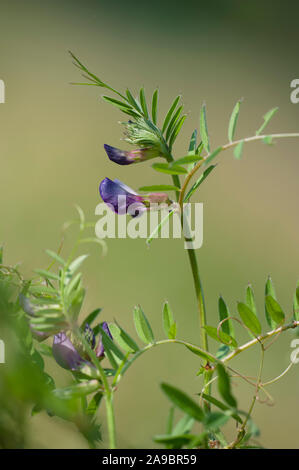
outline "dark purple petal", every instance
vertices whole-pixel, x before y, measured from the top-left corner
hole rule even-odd
[[[105,144],[104,147],[107,154],[110,160],[118,164],[123,165],[127,165],[140,162],[154,158],[159,156],[160,152],[156,148],[150,147],[142,148],[130,151],[124,151],[111,146]]]
[[[100,337],[98,345],[96,349],[96,356],[99,358],[103,358],[104,356],[104,352],[105,350],[102,341],[102,335],[100,335]],[[108,324],[107,322],[103,322],[101,325],[101,327],[106,334],[112,339],[114,339],[113,338],[109,329]]]
[[[52,349],[53,355],[56,361],[62,368],[70,370],[77,370],[83,362],[85,362],[78,352],[75,348],[73,344],[64,332],[61,332],[54,336]]]
[[[137,194],[130,188],[123,183],[118,180],[113,181],[106,177],[100,184],[99,190],[102,198],[104,202],[110,206],[116,213],[120,214],[124,214],[128,212],[128,207],[134,204],[136,210],[144,210],[145,206],[143,202],[144,197]]]
[[[123,165],[128,165],[134,163],[134,158],[130,157],[129,152],[121,150],[105,144],[104,147],[107,154],[110,160],[118,164]]]

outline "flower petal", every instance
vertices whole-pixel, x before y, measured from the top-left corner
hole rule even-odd
[[[56,361],[62,368],[70,370],[77,370],[83,362],[85,362],[83,358],[81,357],[71,341],[63,331],[54,336],[52,349],[53,355]]]

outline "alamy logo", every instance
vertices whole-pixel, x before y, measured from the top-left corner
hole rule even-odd
[[[295,364],[299,363],[299,339],[293,339],[291,343],[291,348],[297,348],[293,350],[290,356],[291,363]]]
[[[129,204],[128,198],[122,195],[118,197],[117,204],[98,203],[94,214],[100,217],[95,226],[95,231],[96,237],[100,239],[111,238],[142,238],[146,239],[159,238],[184,238],[184,245],[185,249],[197,249],[201,247],[203,242],[203,203],[187,203],[183,204],[182,212],[177,203],[166,204],[162,203],[152,203],[145,206],[140,203]],[[126,214],[132,215],[130,219],[126,217]]]
[[[1,104],[5,103],[5,86],[4,81],[0,79],[0,104],[3,103]]]
[[[290,99],[293,104],[295,104],[299,103],[299,79],[293,79],[291,82],[290,87],[295,89],[291,92],[290,96]]]
[[[3,340],[0,340],[0,364],[3,363],[5,363],[5,344]]]

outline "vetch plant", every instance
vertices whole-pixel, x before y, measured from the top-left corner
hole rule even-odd
[[[132,338],[118,322],[98,322],[100,308],[86,315],[81,323],[78,316],[83,312],[85,292],[79,270],[87,255],[76,253],[83,243],[96,242],[105,250],[105,243],[92,235],[86,235],[86,230],[94,230],[94,223],[86,221],[82,210],[78,207],[79,219],[71,222],[79,226],[79,235],[68,257],[62,256],[62,244],[56,252],[47,250],[51,262],[47,268],[36,270],[36,278],[24,280],[18,268],[0,264],[0,288],[13,285],[16,291],[13,302],[7,301],[11,314],[21,322],[29,340],[22,353],[30,365],[33,361],[46,388],[41,401],[33,392],[27,400],[34,402],[34,413],[45,410],[51,415],[56,414],[73,422],[92,448],[97,446],[101,438],[96,414],[102,403],[105,405],[110,449],[117,448],[117,416],[114,405],[114,395],[121,392],[121,380],[136,360],[154,348],[179,344],[198,358],[199,364],[195,373],[203,379],[197,397],[190,397],[187,391],[168,383],[161,383],[161,389],[171,403],[166,434],[153,436],[155,442],[169,449],[192,448],[245,448],[259,446],[255,440],[259,432],[251,417],[257,400],[269,402],[273,401],[267,387],[282,378],[291,367],[293,362],[279,376],[267,381],[263,379],[265,353],[280,335],[299,326],[299,283],[295,292],[292,312],[285,312],[277,300],[272,280],[268,278],[265,288],[265,313],[269,330],[263,332],[251,285],[247,286],[245,302],[237,302],[236,311],[231,313],[222,297],[218,301],[219,323],[211,326],[207,315],[195,249],[191,247],[187,252],[194,284],[199,320],[199,345],[179,338],[177,324],[169,303],[165,302],[162,309],[163,338],[158,338],[151,327],[150,320],[140,305],[134,307],[133,318],[137,336]],[[147,101],[143,87],[137,98],[128,90],[121,94],[92,73],[72,54],[76,66],[81,70],[89,85],[107,89],[113,96],[102,96],[105,101],[115,106],[129,118],[123,123],[126,141],[133,146],[133,150],[120,150],[106,143],[104,147],[109,159],[120,166],[162,159],[151,164],[153,170],[170,176],[173,181],[139,188],[139,194],[120,181],[103,177],[99,185],[100,196],[112,211],[125,218],[130,204],[136,205],[132,217],[144,217],[152,202],[161,202],[169,206],[174,199],[184,224],[183,204],[190,201],[193,195],[210,175],[216,166],[215,162],[225,150],[232,149],[236,159],[241,158],[245,144],[256,140],[270,145],[276,138],[299,137],[299,133],[275,134],[265,133],[266,127],[276,112],[277,107],[266,113],[262,124],[253,136],[235,140],[235,134],[241,103],[237,102],[232,112],[228,127],[228,142],[214,150],[210,142],[205,105],[201,108],[199,131],[194,130],[184,156],[174,159],[173,148],[186,117],[179,96],[175,98],[159,127],[158,122],[158,90],[154,91],[151,101]],[[248,377],[245,372],[238,372],[230,365],[235,357],[254,347],[260,348],[260,363],[255,377]],[[57,389],[52,379],[45,373],[42,355],[52,356],[59,366],[69,371],[72,383],[69,387]],[[248,386],[248,408],[241,409],[231,385],[235,379],[243,380]],[[170,208],[146,241],[151,244],[173,212]],[[223,428],[229,420],[236,423],[236,431],[232,441],[227,438]],[[250,338],[242,345],[234,330],[235,323],[245,329]],[[210,353],[208,339],[220,344],[216,354]],[[175,424],[174,415],[177,408],[184,416]],[[120,207],[118,196],[123,198]],[[44,344],[51,339],[52,345]]]

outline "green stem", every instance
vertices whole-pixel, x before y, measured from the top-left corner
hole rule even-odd
[[[110,449],[116,449],[116,439],[115,418],[114,414],[113,397],[113,392],[111,392],[108,397],[107,393],[105,401],[106,405],[107,421],[109,440]]]
[[[193,248],[187,250],[193,278],[196,296],[197,306],[199,314],[200,334],[201,340],[201,344],[202,348],[208,352],[208,339],[206,331],[204,327],[206,326],[206,312],[204,299],[203,290],[200,278],[199,270],[195,252]],[[210,380],[211,376],[210,371],[204,371],[204,387]],[[178,175],[173,175],[172,178],[175,185],[180,188],[181,187],[180,180]],[[166,155],[167,162],[170,162],[174,160],[172,154],[168,151]],[[176,193],[177,200],[180,204],[182,209],[182,194]],[[207,393],[210,393],[211,389],[210,383],[207,387]],[[209,410],[210,406],[207,402],[204,406]]]

